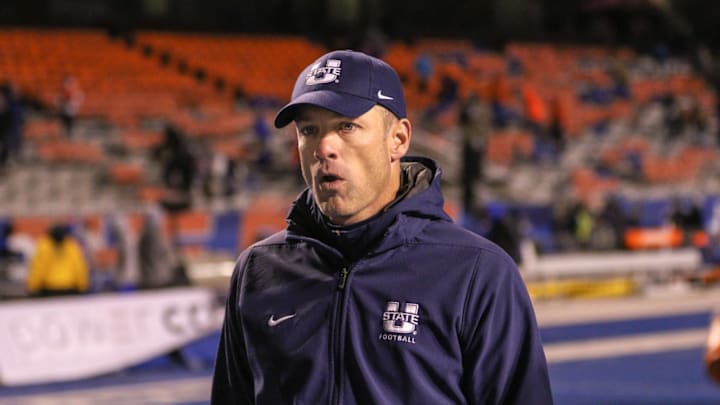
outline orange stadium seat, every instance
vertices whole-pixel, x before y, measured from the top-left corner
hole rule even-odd
[[[616,188],[618,184],[617,180],[613,178],[602,178],[595,174],[592,170],[585,168],[579,168],[574,170],[572,177],[572,181],[573,189],[577,197],[582,201],[590,201],[597,196],[603,194]]]
[[[125,131],[120,135],[120,139],[123,146],[129,150],[136,151],[146,151],[151,149],[160,144],[163,139],[163,133],[158,131],[149,132],[145,131]]]
[[[246,152],[245,147],[243,140],[235,138],[228,139],[223,139],[213,142],[212,147],[213,152],[217,154],[225,156],[232,159],[241,159],[245,156]]]
[[[134,163],[112,163],[108,169],[108,173],[111,179],[117,183],[125,185],[134,184],[138,184],[143,180],[144,170],[142,166]]]
[[[139,200],[143,202],[154,203],[161,201],[167,197],[170,193],[168,189],[163,186],[149,185],[144,185],[139,188],[137,192]]]
[[[240,240],[241,245],[239,248],[243,249],[263,237],[280,230],[286,228],[286,221],[287,207],[290,202],[288,199],[267,195],[258,198],[252,201],[245,211],[243,218],[242,233]]]
[[[63,162],[86,163],[98,163],[102,162],[104,157],[101,147],[97,144],[78,141],[62,140],[46,141],[38,146],[38,153],[46,162]]]
[[[257,36],[165,33],[151,32],[141,32],[138,36],[139,42],[173,54],[178,58],[186,60],[190,66],[201,68],[210,75],[223,77],[232,87],[239,86],[249,96],[273,97],[282,100],[288,99],[298,71],[302,70],[309,59],[317,57],[324,53],[324,49],[298,37],[269,36],[263,37]]]
[[[25,139],[32,141],[47,139],[57,138],[62,135],[62,130],[59,121],[32,120],[25,125],[24,134]]]
[[[211,232],[212,224],[212,219],[208,212],[202,211],[193,211],[191,212],[184,212],[174,215],[172,219],[178,236],[182,238],[202,236],[205,237]]]
[[[156,62],[143,56],[138,50],[128,48],[123,44],[111,42],[106,34],[99,30],[55,30],[9,29],[0,31],[0,51],[3,56],[0,60],[0,76],[12,79],[26,95],[37,97],[47,105],[53,107],[57,106],[57,97],[63,77],[70,75],[77,78],[85,96],[79,112],[80,116],[94,116],[109,117],[117,125],[131,125],[136,123],[132,116],[146,114],[161,115],[178,107],[173,103],[164,102],[161,95],[167,95],[172,100],[182,96],[198,101],[217,97],[211,87],[198,85],[194,78],[162,67]]]
[[[517,156],[525,158],[530,157],[533,151],[533,141],[532,137],[528,132],[509,130],[508,131],[496,132],[490,135],[487,142],[487,155],[489,160],[502,165],[509,165]]]
[[[47,233],[51,226],[60,219],[48,216],[20,216],[13,219],[13,224],[17,232],[21,234],[25,234],[35,239]]]

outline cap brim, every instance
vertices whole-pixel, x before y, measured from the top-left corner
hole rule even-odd
[[[275,128],[280,128],[284,127],[294,120],[297,108],[302,105],[312,105],[326,109],[347,117],[356,117],[361,115],[366,112],[376,104],[376,101],[348,94],[325,90],[319,90],[300,95],[277,112],[274,121]]]

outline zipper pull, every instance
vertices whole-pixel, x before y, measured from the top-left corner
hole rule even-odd
[[[343,267],[340,272],[339,278],[338,287],[339,290],[343,290],[347,281],[348,271],[347,267]]]

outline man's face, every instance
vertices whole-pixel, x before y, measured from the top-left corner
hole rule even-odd
[[[319,207],[332,223],[339,225],[348,225],[362,221],[376,214],[395,197],[399,187],[399,161],[397,136],[393,135],[399,122],[386,117],[387,112],[381,107],[375,106],[361,116],[354,118],[345,117],[325,109],[305,105],[299,109],[295,119],[303,178],[311,190]]]

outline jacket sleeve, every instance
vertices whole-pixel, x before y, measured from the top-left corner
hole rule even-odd
[[[239,298],[242,278],[241,273],[243,258],[241,255],[231,279],[224,320],[219,343],[212,383],[211,404],[216,405],[254,404],[253,380],[246,353],[244,338],[239,311],[240,302]]]
[[[513,260],[503,252],[483,251],[468,292],[460,331],[463,350],[464,373],[463,388],[469,404],[532,404],[536,405],[553,404],[546,361],[532,305],[525,285]]]

